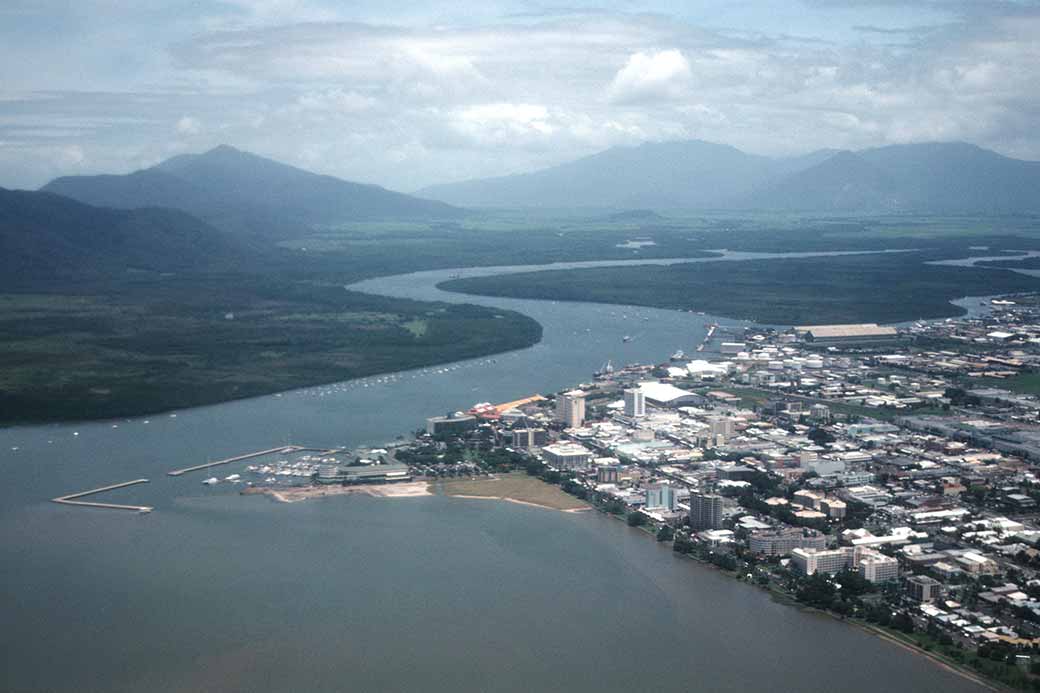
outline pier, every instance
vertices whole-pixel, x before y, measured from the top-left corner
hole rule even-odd
[[[227,464],[266,455],[279,453],[284,454],[309,450],[313,450],[313,448],[306,448],[298,446],[289,445],[258,451],[202,464],[186,468],[174,470],[167,473],[170,476],[180,476],[184,474]]]
[[[149,513],[154,509],[150,506],[139,506],[124,504],[107,503],[75,500],[83,497],[144,483],[148,483],[148,479],[133,480],[54,498],[52,502],[66,505],[125,510],[131,510],[141,513]]]
[[[700,344],[696,348],[696,352],[702,352],[705,348],[710,342],[719,326],[717,323],[712,323],[709,327],[707,332],[704,338]]]

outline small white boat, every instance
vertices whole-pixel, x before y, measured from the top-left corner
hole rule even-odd
[[[215,477],[211,477],[203,481],[202,483],[208,485],[215,485],[219,483],[219,479]]]
[[[225,481],[233,482],[237,482],[241,478],[239,474],[232,474],[225,477]]]

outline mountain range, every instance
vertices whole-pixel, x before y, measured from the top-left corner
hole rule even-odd
[[[459,206],[484,207],[711,209],[825,212],[905,212],[970,214],[1011,214],[1040,212],[1040,163],[1009,158],[970,144],[956,142],[897,145],[855,151],[827,149],[797,157],[775,158],[752,155],[727,145],[692,140],[676,142],[648,143],[633,147],[615,147],[593,155],[534,172],[431,186],[416,194]]]
[[[66,196],[88,204],[113,208],[168,207],[187,212],[228,231],[275,238],[286,238],[304,236],[309,225],[385,219],[434,219],[459,217],[464,211],[441,202],[422,199],[373,185],[356,183],[314,173],[223,145],[204,153],[176,156],[150,168],[123,175],[70,176],[54,179],[41,190]]]
[[[148,208],[129,210],[96,207],[48,192],[0,190],[0,285],[10,285],[55,279],[110,277],[136,271],[165,272],[220,270],[236,267],[254,255],[253,251],[230,235],[182,211],[162,208]]]

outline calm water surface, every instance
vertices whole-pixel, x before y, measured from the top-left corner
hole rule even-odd
[[[205,473],[168,478],[167,470],[288,441],[327,446],[381,443],[420,426],[428,415],[562,388],[582,380],[609,358],[616,364],[659,361],[679,347],[691,353],[712,317],[632,307],[460,297],[433,288],[453,271],[373,279],[356,288],[394,295],[480,303],[519,310],[543,323],[545,340],[531,349],[443,366],[144,418],[85,424],[0,429],[0,616],[0,691],[291,691],[404,690],[742,691],[752,689],[969,691],[979,688],[929,662],[838,622],[774,603],[762,592],[676,556],[638,532],[596,513],[568,514],[503,503],[434,497],[403,499],[339,498],[288,505],[199,484]],[[152,483],[108,494],[105,500],[155,505],[152,515],[61,507],[46,501],[53,496],[144,476]],[[219,476],[242,471],[244,463],[219,468]],[[458,270],[464,277],[495,270]]]

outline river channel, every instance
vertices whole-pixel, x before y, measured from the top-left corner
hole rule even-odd
[[[843,623],[777,603],[764,593],[682,558],[633,529],[593,512],[568,514],[500,502],[432,497],[389,499],[348,496],[284,505],[259,496],[240,496],[232,485],[202,486],[202,473],[168,478],[167,470],[288,442],[327,446],[378,444],[419,427],[429,415],[560,389],[587,379],[602,363],[660,362],[679,347],[691,354],[710,323],[737,324],[711,316],[633,307],[462,296],[440,292],[435,285],[453,275],[470,276],[508,270],[483,268],[428,272],[369,280],[353,289],[413,298],[481,303],[521,311],[543,324],[544,340],[528,350],[137,419],[0,429],[0,615],[0,691],[344,691],[348,690],[597,691],[899,690],[958,692],[980,687],[931,662]],[[151,515],[58,506],[47,498],[144,476],[152,482],[108,494],[105,500],[155,506]],[[242,471],[245,463],[220,468],[221,475]]]

